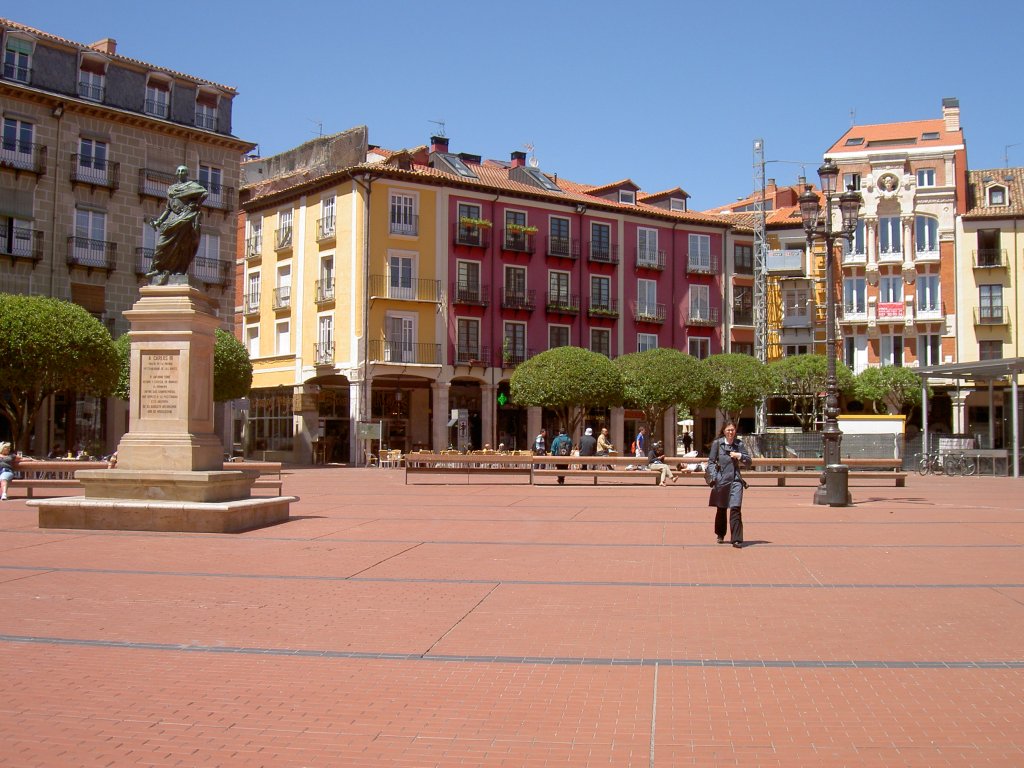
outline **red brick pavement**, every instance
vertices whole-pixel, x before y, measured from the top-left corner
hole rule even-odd
[[[18,498],[0,506],[0,766],[562,766],[801,765],[943,766],[1024,764],[1024,516],[1019,479],[911,477],[907,488],[856,487],[852,509],[814,508],[810,488],[750,488],[744,510],[747,545],[742,551],[715,545],[705,491],[699,487],[404,484],[401,471],[308,469],[286,474],[285,491],[301,496],[287,524],[237,535],[38,530],[35,513]]]

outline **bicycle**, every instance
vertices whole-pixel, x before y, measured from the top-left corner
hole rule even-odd
[[[943,461],[941,455],[936,451],[928,454],[924,454],[920,460],[918,470],[921,475],[926,475],[930,472],[934,474],[943,474]]]
[[[947,476],[969,476],[974,475],[977,471],[977,467],[976,463],[973,459],[966,457],[963,453],[955,454],[951,453],[946,455],[943,464],[943,470]]]

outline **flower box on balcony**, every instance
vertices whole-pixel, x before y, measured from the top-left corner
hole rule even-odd
[[[514,224],[507,224],[506,230],[510,233],[517,234],[532,235],[538,233],[538,227],[533,226]]]
[[[480,218],[466,217],[460,217],[459,222],[460,226],[467,228],[477,228],[488,229],[492,227],[493,223],[489,220]]]

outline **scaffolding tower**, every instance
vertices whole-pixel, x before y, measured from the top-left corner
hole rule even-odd
[[[767,252],[765,194],[765,169],[764,142],[762,138],[758,138],[753,141],[755,198],[754,205],[754,236],[753,259],[754,282],[753,301],[754,343],[755,356],[764,365],[768,360],[767,293]],[[767,399],[762,399],[758,405],[755,415],[755,429],[758,434],[763,434],[767,425]]]

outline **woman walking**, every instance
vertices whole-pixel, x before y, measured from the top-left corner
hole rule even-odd
[[[726,511],[729,510],[729,525],[732,546],[736,548],[742,547],[743,539],[743,531],[741,509],[745,484],[741,475],[741,466],[751,466],[751,457],[743,443],[737,436],[737,429],[734,422],[728,421],[723,427],[721,435],[713,441],[710,449],[708,462],[715,481],[710,494],[709,505],[716,508],[715,531],[718,543],[723,543],[726,530]]]

